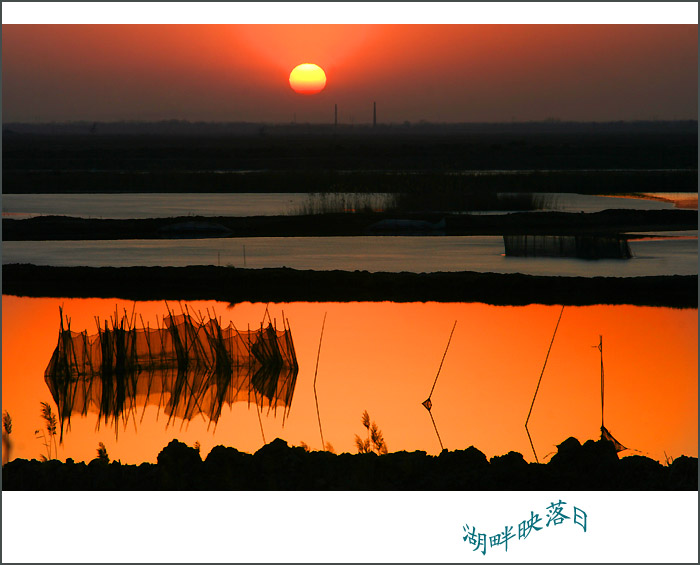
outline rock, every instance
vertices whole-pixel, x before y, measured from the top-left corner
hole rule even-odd
[[[636,455],[631,455],[620,459],[616,475],[617,475],[616,488],[620,490],[662,490],[667,487],[665,485],[668,472],[660,463],[647,457]]]
[[[205,488],[201,474],[202,462],[200,454],[196,449],[176,440],[172,440],[158,455],[157,462],[161,488],[165,490],[193,490]]]
[[[200,454],[196,449],[185,444],[177,440],[173,440],[157,455],[157,465],[176,466],[180,467],[201,464],[202,462]]]
[[[674,490],[698,490],[698,458],[681,455],[674,460],[669,467],[668,485],[667,488]]]

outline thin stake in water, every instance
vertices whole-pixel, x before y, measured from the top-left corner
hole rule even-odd
[[[597,348],[600,352],[601,374],[601,439],[604,439],[612,443],[617,452],[628,449],[612,436],[612,434],[604,427],[604,377],[603,354],[603,345],[602,334],[599,337],[599,342],[598,346],[591,346]]]
[[[528,429],[527,425],[529,421],[534,404],[541,382],[542,378],[547,362],[557,331],[564,309],[564,305],[562,307],[547,353],[541,373],[538,382],[537,386],[525,424],[525,428],[537,463],[539,463],[532,440],[531,436]]]
[[[432,404],[431,397],[433,392],[442,367],[448,350],[450,345],[453,334],[457,323],[457,319],[455,321],[448,340],[447,345],[440,364],[432,387],[428,397],[422,404],[428,411],[439,441],[442,451],[444,448],[436,424],[431,412]]]
[[[313,387],[315,400],[320,433],[322,446],[322,450],[325,450],[325,444],[322,432],[321,421],[316,388],[317,374],[321,348],[322,339],[324,330],[327,311],[324,315],[317,356]]]

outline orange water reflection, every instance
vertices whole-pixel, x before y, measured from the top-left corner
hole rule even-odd
[[[365,409],[379,425],[391,451],[423,450],[436,455],[441,450],[428,413],[421,404],[430,392],[454,320],[458,324],[432,396],[432,411],[445,447],[452,450],[474,445],[489,457],[515,450],[534,461],[524,425],[560,308],[556,306],[499,307],[476,303],[377,303],[294,303],[269,305],[270,314],[280,322],[283,312],[290,322],[300,369],[290,413],[283,428],[281,417],[262,415],[262,431],[267,442],[279,436],[293,446],[304,442],[317,450],[321,445],[313,388],[314,371],[323,315],[327,314],[318,371],[317,390],[324,439],[339,452],[354,452],[354,434],[362,434],[361,415]],[[584,440],[598,437],[601,417],[599,335],[603,335],[605,348],[605,425],[621,443],[657,460],[698,453],[697,310],[620,306],[566,307],[528,426],[540,461],[569,435]],[[117,310],[132,312],[134,302],[112,299],[38,299],[3,296],[2,336],[3,407],[13,417],[12,457],[37,458],[43,449],[33,432],[40,427],[39,402],[52,400],[42,376],[57,342],[60,304],[71,321],[72,330],[95,332],[95,316],[105,319]],[[155,462],[158,452],[174,437],[191,445],[199,440],[203,458],[215,444],[229,445],[253,453],[264,444],[256,406],[239,403],[224,409],[215,432],[204,418],[166,428],[166,416],[149,406],[141,423],[131,421],[116,440],[114,428],[96,428],[97,415],[71,418],[71,428],[59,449],[59,459],[89,460],[95,457],[98,441],[104,442],[111,458],[127,463]],[[215,311],[225,325],[231,320],[240,330],[260,323],[267,305],[245,303],[229,308],[223,302],[187,302],[190,310]],[[164,302],[137,302],[135,311],[152,324],[167,311]]]

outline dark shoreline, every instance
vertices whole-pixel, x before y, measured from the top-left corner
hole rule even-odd
[[[574,438],[567,438],[548,463],[527,463],[520,453],[512,452],[489,459],[475,447],[452,451],[443,450],[439,456],[430,456],[422,451],[375,454],[336,454],[324,451],[307,451],[301,447],[290,447],[284,440],[276,439],[251,455],[218,444],[204,459],[196,449],[174,440],[158,454],[157,464],[129,465],[94,458],[90,463],[52,460],[44,462],[16,459],[4,465],[2,471],[3,489],[29,491],[58,490],[258,490],[350,490],[424,491],[431,490],[572,490],[649,491],[653,490],[698,491],[698,461],[696,457],[680,456],[665,466],[645,456],[635,455],[619,458],[612,443],[604,440],[580,442]]]
[[[546,192],[592,194],[622,194],[638,192],[693,192],[697,190],[697,168],[670,170],[534,170],[471,172],[435,170],[430,168],[415,171],[405,170],[374,170],[364,171],[342,170],[226,170],[216,171],[182,170],[23,170],[3,168],[3,190],[8,193],[21,194],[158,193],[281,193],[402,192],[428,189],[438,191],[445,186],[464,192]],[[265,166],[268,162],[262,162],[256,166]]]
[[[420,213],[392,213],[368,212],[307,215],[233,217],[206,217],[196,216],[118,220],[114,219],[88,219],[63,216],[41,216],[22,220],[2,219],[2,237],[4,241],[40,240],[154,239],[168,237],[168,230],[179,225],[197,223],[202,229],[193,236],[257,237],[312,237],[378,235],[414,235],[415,231],[398,229],[388,230],[374,228],[379,221],[397,219],[437,223],[445,219],[443,228],[418,230],[419,235],[440,235],[463,236],[472,235],[547,234],[558,235],[581,234],[607,235],[628,232],[690,230],[698,228],[698,213],[694,210],[626,210],[617,209],[591,213],[539,212],[508,213],[488,215]]]
[[[698,275],[655,276],[622,278],[612,277],[556,277],[472,272],[396,273],[357,271],[315,271],[284,268],[254,269],[207,266],[167,267],[53,267],[24,264],[7,264],[2,267],[2,294],[31,297],[96,298],[116,298],[132,300],[216,300],[233,303],[248,302],[344,302],[367,301],[420,302],[479,302],[496,305],[525,305],[529,304],[568,305],[622,304],[680,308],[698,308]]]

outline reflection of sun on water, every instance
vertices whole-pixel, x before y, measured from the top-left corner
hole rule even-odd
[[[360,417],[366,409],[384,434],[390,452],[422,450],[435,456],[441,450],[429,414],[421,403],[429,396],[454,320],[458,322],[433,393],[431,411],[446,449],[455,450],[473,445],[490,457],[514,450],[534,461],[524,424],[559,312],[560,306],[495,307],[483,304],[385,303],[308,303],[270,304],[270,313],[279,326],[282,314],[289,320],[299,365],[299,373],[288,418],[283,426],[281,413],[262,411],[261,420],[266,441],[281,437],[291,445],[308,444],[313,450],[321,447],[313,384],[322,320],[327,311],[316,386],[324,439],[339,452],[355,452],[354,435],[364,433]],[[621,443],[659,460],[683,454],[697,456],[697,310],[618,306],[566,307],[551,352],[528,426],[540,460],[570,435],[582,441],[599,438],[601,418],[600,372],[599,335],[605,336],[605,426]],[[125,308],[130,314],[135,303],[121,300],[83,299],[34,299],[3,296],[3,408],[13,416],[13,458],[38,458],[43,449],[32,433],[40,426],[39,401],[53,401],[44,380],[44,372],[57,342],[60,304],[71,319],[72,330],[94,330],[94,315],[104,319]],[[97,426],[97,414],[73,418],[58,458],[89,461],[96,456],[97,442],[104,442],[111,458],[127,463],[154,462],[161,449],[175,438],[192,445],[199,440],[203,458],[217,444],[253,453],[263,445],[256,405],[238,402],[224,409],[215,430],[203,416],[186,423],[177,419],[166,428],[167,416],[153,406],[138,410],[136,418],[121,426],[116,440],[114,427]],[[188,302],[189,311],[215,311],[225,325],[232,321],[240,331],[260,323],[266,305],[243,303],[229,309],[221,302]],[[134,311],[151,325],[167,311],[163,302],[138,302]]]

